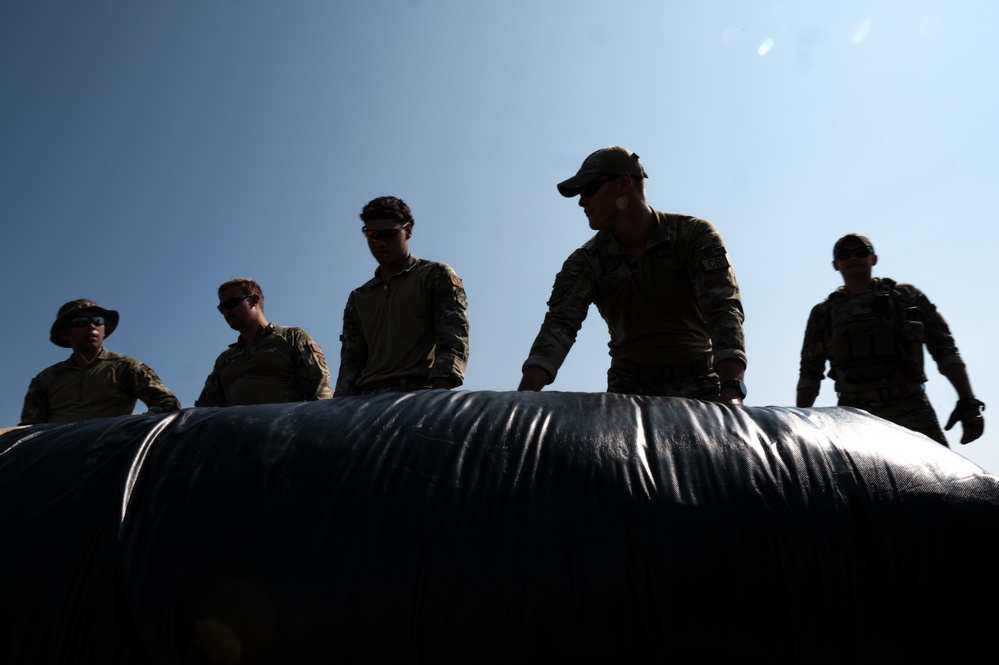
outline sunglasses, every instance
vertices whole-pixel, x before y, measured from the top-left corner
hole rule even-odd
[[[600,180],[595,180],[580,188],[579,193],[580,197],[592,197],[606,183],[616,179],[619,176],[613,176]]]
[[[851,250],[841,250],[836,252],[834,256],[836,260],[844,261],[852,257],[858,258],[865,258],[869,256],[873,253],[869,248],[863,247]]]
[[[369,241],[382,240],[386,240],[395,236],[398,231],[406,229],[409,225],[408,223],[403,225],[387,229],[378,230],[374,229],[370,229],[366,226],[361,227],[362,233]]]
[[[253,294],[240,296],[232,297],[219,304],[217,308],[220,313],[232,310],[234,308],[241,302],[246,299],[252,297]]]
[[[91,324],[98,327],[105,325],[105,318],[102,316],[93,315],[95,316],[82,316],[73,318],[69,324],[72,327],[85,327]]]

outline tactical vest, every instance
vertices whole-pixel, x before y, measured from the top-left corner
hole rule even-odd
[[[831,376],[835,379],[837,392],[856,391],[890,387],[910,383],[926,382],[923,366],[924,323],[910,318],[915,315],[915,307],[906,302],[890,280],[881,280],[882,287],[858,296],[830,298],[832,335],[831,340]]]

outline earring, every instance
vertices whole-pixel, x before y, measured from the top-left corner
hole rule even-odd
[[[629,201],[626,196],[619,196],[616,200],[616,206],[618,210],[623,210],[628,207]]]

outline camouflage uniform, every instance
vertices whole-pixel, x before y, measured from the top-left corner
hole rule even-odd
[[[637,394],[717,398],[720,384],[713,367],[721,360],[735,359],[746,362],[742,324],[744,316],[736,278],[720,235],[710,222],[689,216],[655,211],[654,240],[639,260],[629,253],[608,230],[602,230],[568,258],[556,278],[545,320],[523,367],[540,366],[554,378],[576,338],[591,303],[595,303],[609,330],[612,363],[608,375],[608,391]]]
[[[180,402],[164,385],[152,369],[133,358],[101,349],[95,361],[85,368],[78,367],[72,356],[67,360],[48,367],[36,376],[31,382],[24,401],[20,425],[54,422],[58,423],[71,422],[93,418],[110,417],[133,414],[137,399],[147,404],[149,414],[180,410]]]
[[[924,343],[939,367],[963,363],[946,322],[934,306],[919,289],[909,284],[896,284],[892,279],[874,278],[870,291],[852,297],[842,286],[811,310],[806,330],[801,355],[799,387],[819,390],[826,361],[830,362],[829,378],[834,379],[840,405],[859,408],[897,424],[922,433],[947,446],[946,440],[924,390],[923,347]]]
[[[241,338],[219,356],[195,406],[227,406],[272,403],[310,401],[331,398],[330,375],[322,350],[304,329],[269,324],[261,326],[251,344],[246,344]]]
[[[468,324],[466,298],[461,280],[448,265],[419,259],[410,253],[402,271],[386,283],[381,277],[381,268],[377,269],[373,278],[350,294],[344,312],[340,367],[334,395],[341,396],[429,388],[435,378],[449,378],[455,387],[462,384],[469,351]]]

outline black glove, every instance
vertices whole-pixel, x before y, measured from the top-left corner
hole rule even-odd
[[[960,420],[962,423],[963,433],[960,443],[966,444],[977,439],[984,433],[984,420],[980,413],[985,409],[985,403],[973,398],[963,398],[958,400],[954,409],[950,416],[944,429],[948,431]]]

